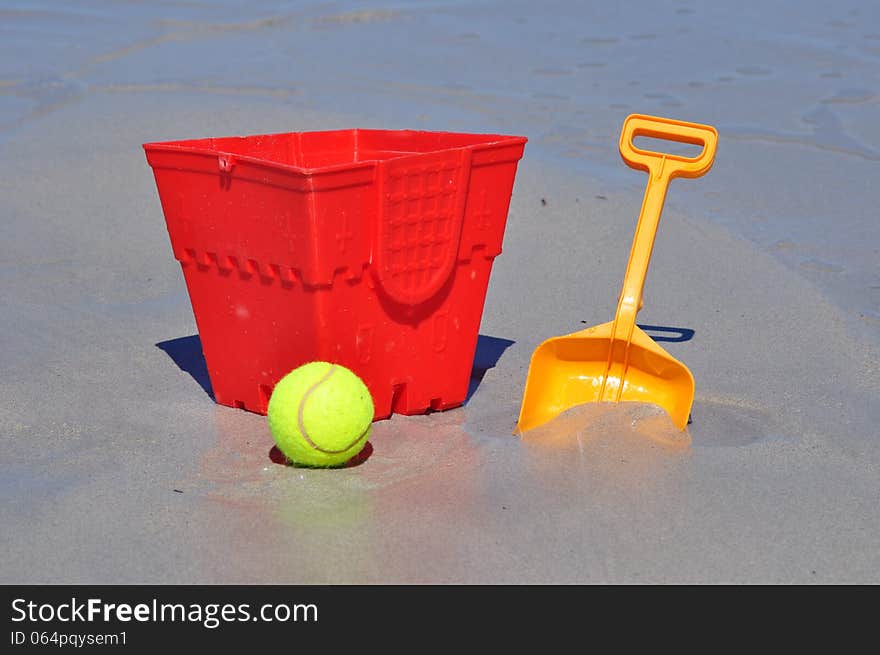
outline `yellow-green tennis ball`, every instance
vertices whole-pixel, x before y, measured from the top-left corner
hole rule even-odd
[[[272,392],[267,411],[270,430],[279,449],[294,464],[317,467],[340,466],[359,453],[367,442],[374,414],[373,400],[367,387],[355,373],[343,366],[326,362],[311,362],[292,371],[279,381]]]

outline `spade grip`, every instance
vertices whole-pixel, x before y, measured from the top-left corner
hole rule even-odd
[[[696,178],[701,176],[709,170],[713,164],[718,138],[718,134],[714,127],[664,118],[633,114],[626,118],[622,129],[619,146],[620,153],[626,164],[635,169],[648,171],[654,179],[664,177],[671,179],[678,177]],[[679,155],[660,153],[642,149],[633,145],[633,140],[639,136],[649,137],[702,146],[703,150],[697,157],[686,157]]]

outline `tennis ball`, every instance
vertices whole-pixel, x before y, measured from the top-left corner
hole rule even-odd
[[[320,361],[305,364],[290,372],[277,383],[270,398],[267,413],[270,430],[279,449],[294,464],[316,467],[329,467],[341,465],[359,453],[366,443],[374,414],[373,400],[367,387],[357,375],[344,366]]]

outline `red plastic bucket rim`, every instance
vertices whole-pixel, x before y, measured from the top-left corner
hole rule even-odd
[[[240,136],[212,137],[143,143],[142,146],[146,152],[175,152],[217,157],[226,157],[231,162],[245,162],[252,165],[268,167],[305,175],[354,169],[374,166],[380,161],[390,161],[432,152],[466,149],[475,150],[486,150],[506,146],[525,144],[529,140],[522,136],[461,132],[418,130],[405,129],[399,130],[386,130],[367,128],[353,128],[351,129],[271,133]],[[260,156],[240,154],[230,149],[220,149],[213,145],[216,141],[237,139],[242,141],[264,138],[281,137],[294,134],[307,135],[327,135],[348,133],[358,134],[365,133],[376,135],[393,135],[397,137],[427,135],[438,137],[479,137],[479,141],[458,145],[447,145],[419,152],[409,151],[401,151],[398,156],[368,159],[309,167],[283,163]]]

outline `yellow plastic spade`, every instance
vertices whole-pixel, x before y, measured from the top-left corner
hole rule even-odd
[[[717,131],[710,126],[642,115],[630,115],[624,122],[619,145],[621,156],[630,167],[648,172],[649,177],[614,321],[543,342],[532,355],[517,430],[523,432],[541,425],[575,405],[591,402],[637,401],[656,404],[666,410],[679,430],[687,425],[694,394],[694,379],[688,368],[669,354],[636,325],[636,315],[643,305],[642,295],[649,262],[669,181],[677,177],[696,178],[706,173],[712,166],[717,144]],[[640,136],[657,138],[703,146],[702,153],[692,158],[643,150],[633,145],[633,139]]]

